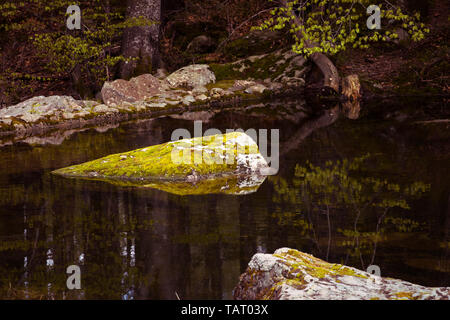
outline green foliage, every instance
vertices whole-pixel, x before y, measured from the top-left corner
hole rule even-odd
[[[120,53],[120,45],[124,29],[139,26],[148,26],[156,23],[142,17],[129,19],[125,19],[125,7],[113,0],[107,2],[99,0],[89,1],[72,1],[60,0],[47,2],[34,0],[23,1],[19,3],[9,0],[0,3],[0,31],[7,37],[12,39],[18,37],[22,43],[27,42],[32,49],[33,57],[39,59],[43,68],[42,75],[29,74],[12,70],[4,70],[4,76],[9,81],[20,79],[25,83],[33,81],[46,81],[60,79],[74,79],[76,87],[80,85],[84,87],[98,88],[102,86],[103,82],[111,79],[114,72],[114,68],[119,62],[127,60]],[[69,6],[76,4],[81,8],[81,30],[69,30],[66,25],[68,17],[66,11]]]
[[[382,41],[388,41],[399,37],[393,30],[397,27],[401,27],[409,33],[413,41],[421,41],[429,30],[420,20],[420,14],[416,13],[412,15],[405,14],[399,6],[392,5],[395,1],[385,1],[379,5],[381,12],[382,30],[368,30],[366,23],[368,16],[365,9],[374,2],[370,0],[295,0],[293,1],[283,1],[283,5],[274,8],[271,12],[272,17],[266,20],[256,29],[261,30],[267,29],[274,30],[288,29],[295,42],[292,47],[294,52],[307,56],[317,52],[333,55],[349,47],[358,48],[369,48],[370,44]]]

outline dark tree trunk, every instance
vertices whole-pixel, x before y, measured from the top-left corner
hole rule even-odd
[[[125,30],[123,38],[122,53],[126,58],[137,58],[137,60],[126,63],[122,63],[120,70],[120,77],[123,79],[129,79],[130,77],[145,73],[150,73],[152,69],[158,68],[160,64],[159,44],[161,13],[161,0],[128,0],[127,7],[127,18],[142,17],[157,22],[157,24],[146,26],[132,27]]]

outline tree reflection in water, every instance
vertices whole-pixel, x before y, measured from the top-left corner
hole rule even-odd
[[[449,179],[444,166],[448,161],[448,130],[412,127],[384,122],[345,119],[342,115],[353,119],[359,115],[358,106],[334,107],[314,115],[301,100],[291,104],[271,102],[270,108],[260,105],[212,113],[204,129],[253,128],[280,129],[280,170],[278,175],[265,180],[255,192],[243,195],[208,194],[188,195],[184,193],[113,185],[97,181],[69,180],[49,175],[52,170],[102,157],[168,141],[173,130],[181,127],[193,129],[192,120],[164,118],[132,122],[100,134],[92,130],[73,134],[60,145],[30,147],[18,144],[0,149],[0,298],[61,299],[177,299],[214,299],[231,298],[231,292],[256,251],[271,252],[280,247],[292,247],[333,262],[343,263],[362,269],[373,263],[380,266],[382,274],[429,286],[449,286]],[[81,291],[71,291],[66,288],[66,267],[72,264],[81,265]]]
[[[303,237],[308,237],[316,244],[318,249],[322,251],[322,246],[317,236],[319,226],[315,225],[313,215],[326,215],[327,224],[326,260],[328,261],[331,247],[332,237],[331,217],[339,221],[339,215],[353,216],[353,225],[342,224],[337,221],[333,224],[339,226],[336,231],[336,245],[346,249],[346,257],[343,263],[347,265],[349,257],[357,257],[360,261],[360,268],[364,270],[369,265],[374,264],[378,242],[388,240],[390,225],[402,232],[411,232],[420,227],[419,223],[403,217],[410,208],[407,200],[420,197],[431,187],[421,182],[413,182],[406,185],[390,182],[383,178],[371,176],[364,167],[370,166],[369,160],[376,160],[376,156],[368,155],[350,160],[327,161],[323,167],[313,165],[309,162],[304,166],[297,164],[294,177],[291,181],[278,177],[270,177],[275,187],[274,202],[284,204],[284,207],[277,207],[274,214],[280,224],[296,226]],[[393,209],[401,213],[400,217],[388,216],[395,213]],[[364,259],[363,255],[369,255],[369,259]],[[290,204],[287,210],[286,203]]]

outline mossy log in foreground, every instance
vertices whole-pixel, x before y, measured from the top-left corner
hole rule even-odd
[[[100,159],[56,170],[52,173],[66,177],[81,178],[104,181],[123,186],[140,186],[154,188],[181,195],[192,194],[221,193],[237,194],[254,192],[264,180],[264,174],[269,169],[266,161],[259,151],[257,144],[246,133],[236,132],[231,133],[180,140],[143,148],[123,153],[110,155]]]
[[[419,300],[428,299],[432,300],[443,299],[448,300],[450,296],[450,288],[434,288],[426,287],[396,279],[386,278],[370,274],[354,268],[338,264],[329,263],[297,250],[287,248],[277,249],[274,254],[255,254],[251,260],[245,273],[241,275],[240,282],[234,290],[234,298],[239,299],[254,300],[259,299],[282,300]]]

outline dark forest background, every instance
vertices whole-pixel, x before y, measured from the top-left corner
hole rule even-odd
[[[127,0],[104,0],[78,1],[82,14],[82,30],[68,30],[66,26],[66,9],[73,1],[58,0],[49,2],[34,0],[24,1],[0,0],[0,102],[3,107],[39,95],[70,95],[78,99],[94,98],[101,88],[104,82],[119,78],[127,78],[144,73],[155,73],[159,68],[169,72],[190,63],[221,63],[238,59],[249,55],[264,53],[290,44],[291,39],[283,29],[276,33],[269,31],[255,32],[250,29],[270,16],[270,9],[277,3],[265,0]],[[424,22],[430,25],[432,32],[421,42],[401,47],[377,47],[364,51],[346,51],[332,58],[342,73],[355,73],[382,80],[392,78],[392,74],[411,82],[413,86],[427,85],[448,93],[448,61],[448,1],[430,0],[406,0],[399,2],[411,12],[420,12]],[[131,20],[142,14],[147,17],[148,21]],[[139,35],[146,23],[153,26]],[[423,71],[424,61],[428,61],[430,68]],[[142,39],[139,47],[132,42]]]

